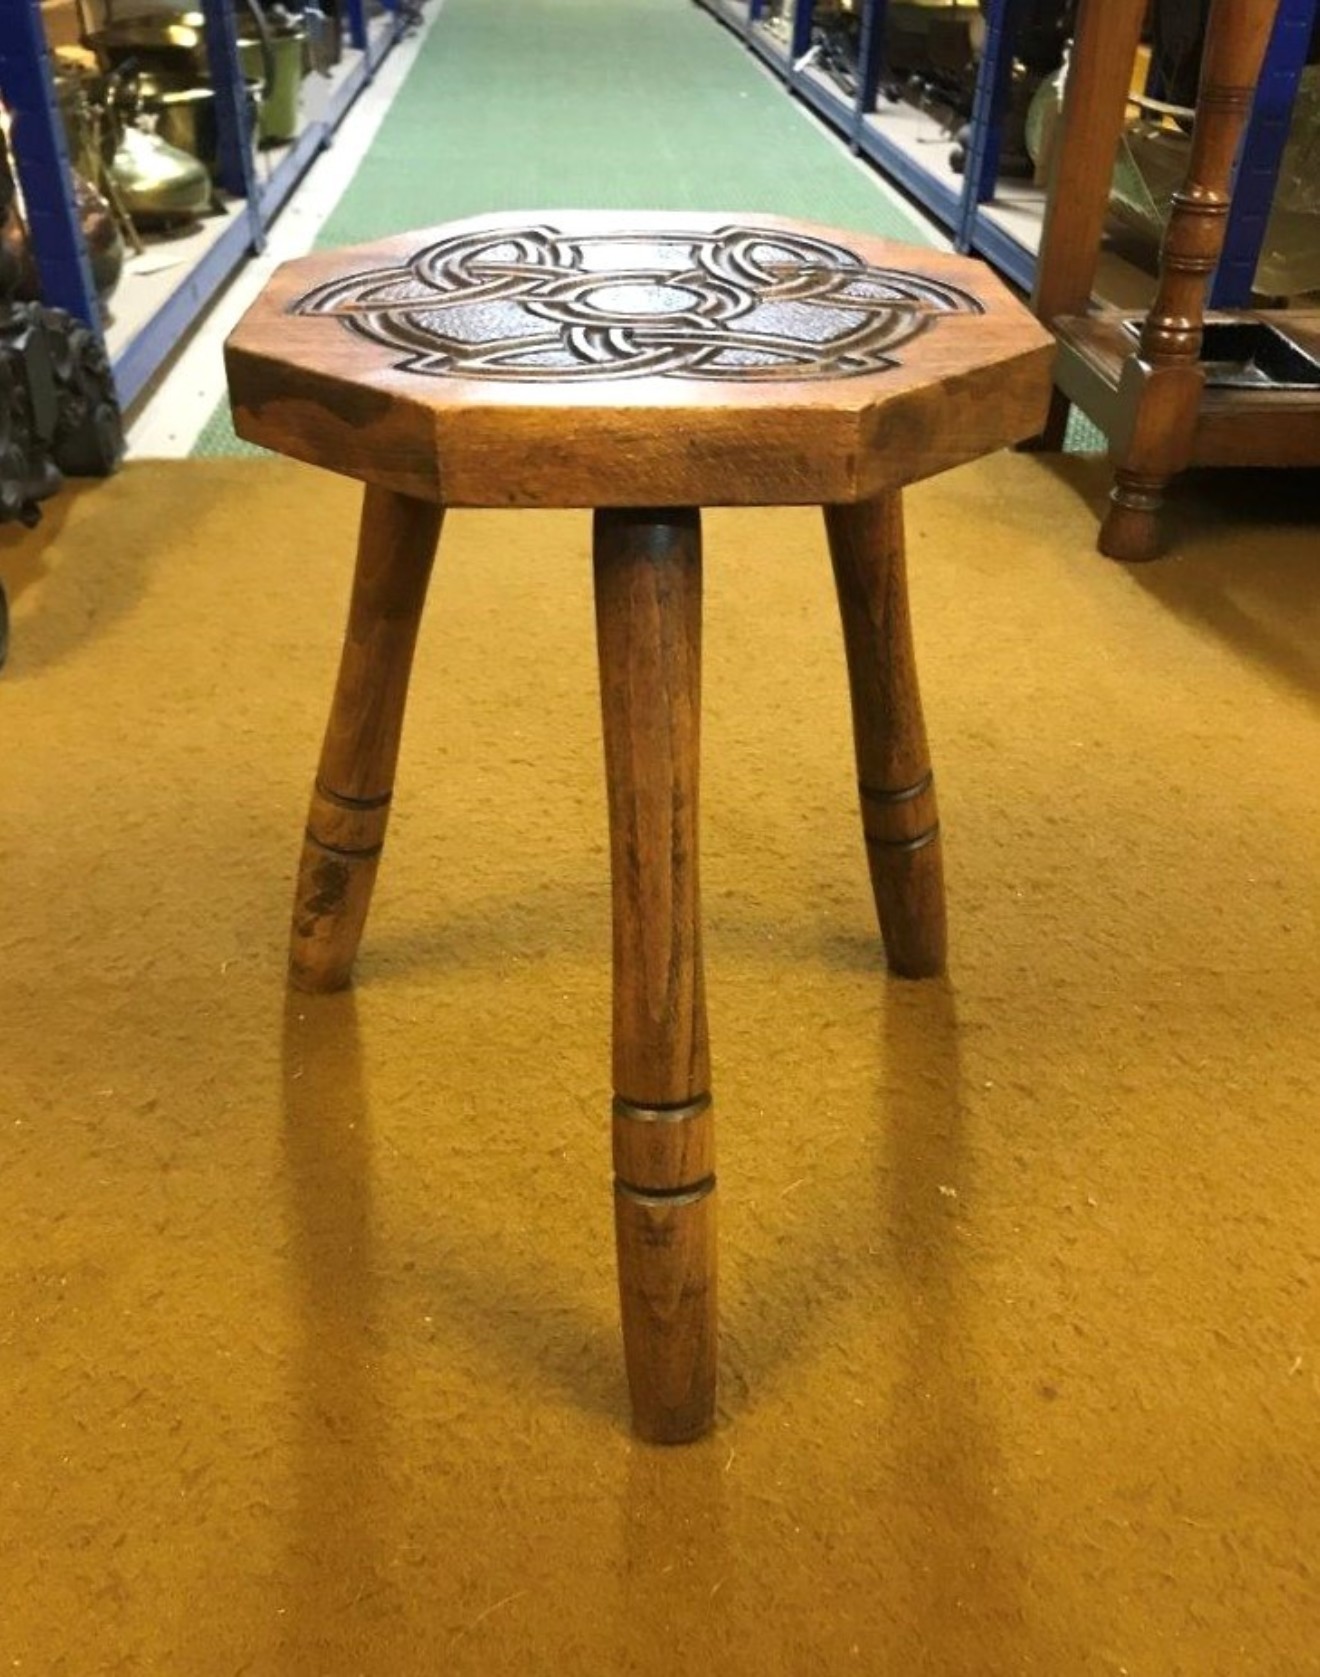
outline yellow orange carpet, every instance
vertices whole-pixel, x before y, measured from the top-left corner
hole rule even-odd
[[[265,460],[138,465],[53,507],[41,529],[0,548],[16,619],[10,666],[0,680],[0,1115],[0,1649],[6,1671],[296,1677],[660,1673],[1273,1677],[1320,1672],[1320,624],[1315,502],[1287,505],[1284,484],[1187,511],[1177,558],[1136,571],[1093,555],[1098,468],[1003,456],[911,492],[909,528],[919,656],[946,831],[953,960],[948,983],[901,984],[881,969],[854,803],[844,673],[819,520],[805,512],[712,513],[707,520],[703,869],[722,1190],[722,1415],[715,1437],[668,1453],[629,1441],[614,1307],[607,1137],[608,881],[585,515],[456,514],[448,525],[419,655],[393,825],[355,992],[288,1000],[282,970],[292,872],[341,630],[357,500],[350,485]]]

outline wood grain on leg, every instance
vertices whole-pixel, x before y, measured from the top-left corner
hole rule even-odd
[[[299,871],[291,936],[290,978],[297,987],[321,992],[346,986],[367,915],[387,823],[416,636],[442,519],[439,506],[369,485],[364,496],[355,579],[337,683],[315,783]]]
[[[921,706],[908,608],[901,499],[897,493],[863,503],[826,507],[825,517],[844,632],[863,823],[873,890],[889,966],[897,974],[909,977],[933,976],[945,970],[946,926],[941,846],[936,801]]]
[[[715,1176],[698,887],[698,809],[701,569],[699,516],[694,510],[598,511],[595,520],[595,580],[613,879],[613,1052],[616,1229],[626,1357],[635,1431],[646,1439],[670,1444],[696,1438],[713,1422],[716,1384]]]

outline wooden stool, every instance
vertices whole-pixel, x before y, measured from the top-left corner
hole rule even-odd
[[[1052,338],[978,262],[773,217],[572,213],[480,218],[287,264],[228,341],[227,368],[238,435],[366,483],[351,611],[299,872],[292,936],[291,981],[310,991],[345,986],[363,930],[387,823],[414,642],[444,507],[591,507],[613,879],[613,1132],[617,1242],[626,1358],[637,1433],[673,1443],[698,1437],[714,1420],[716,1355],[714,1150],[698,892],[698,753],[702,505],[823,504],[843,623],[865,839],[883,940],[891,970],[913,978],[941,972],[946,954],[939,832],[907,611],[900,487],[1039,432],[1049,399]]]

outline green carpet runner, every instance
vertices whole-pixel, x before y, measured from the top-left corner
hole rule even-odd
[[[798,216],[924,244],[931,242],[916,214],[894,201],[873,172],[854,161],[726,30],[688,0],[445,0],[440,14],[373,142],[316,241],[322,247],[352,244],[481,212],[553,208],[724,209]],[[235,438],[223,404],[194,446],[198,456],[261,452]]]

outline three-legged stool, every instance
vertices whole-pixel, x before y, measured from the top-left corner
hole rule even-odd
[[[617,1241],[625,1347],[636,1431],[653,1441],[687,1441],[711,1426],[715,1397],[715,1173],[698,886],[701,505],[822,504],[844,627],[865,843],[889,967],[914,978],[942,970],[946,938],[939,833],[906,602],[900,487],[1039,432],[1050,392],[1053,339],[979,263],[774,217],[575,213],[480,218],[285,265],[231,337],[226,358],[237,432],[271,449],[363,480],[366,488],[348,628],[303,849],[292,929],[291,980],[312,991],[348,983],[385,836],[416,631],[445,507],[591,507],[613,882],[613,1134]]]

